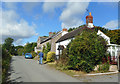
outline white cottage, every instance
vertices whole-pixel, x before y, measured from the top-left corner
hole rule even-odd
[[[93,25],[93,16],[91,14],[90,12],[88,16],[86,16],[86,25],[78,28],[78,29],[75,30],[71,32],[67,33],[61,37],[61,38],[56,41],[56,55],[58,56],[61,52],[61,50],[59,50],[60,45],[61,46],[65,48],[66,48],[66,46],[70,43],[73,38],[74,40],[74,38],[77,34],[81,32],[85,29],[92,30],[94,30],[95,27]],[[120,45],[115,44],[111,44],[110,41],[110,37],[106,36],[102,31],[98,30],[97,35],[99,35],[103,37],[108,43],[108,47],[109,45],[108,50],[108,52],[112,55],[110,56],[115,56],[117,62],[117,58],[120,54]]]

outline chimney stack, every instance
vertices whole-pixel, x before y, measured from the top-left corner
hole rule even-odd
[[[62,31],[69,31],[65,28],[63,28]]]
[[[94,27],[93,24],[93,16],[91,15],[91,11],[87,17],[86,15],[86,23],[87,27],[91,28]]]
[[[65,28],[63,28],[62,31],[62,36],[66,34],[67,32],[68,34],[68,30]]]

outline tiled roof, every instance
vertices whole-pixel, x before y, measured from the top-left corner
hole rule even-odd
[[[69,39],[74,37],[80,33],[85,29],[91,29],[86,26],[81,26],[83,27],[80,27],[77,29],[66,34],[56,41],[56,43]],[[91,28],[94,29],[94,28],[95,27]]]
[[[43,40],[40,44],[41,44],[53,38],[55,37],[53,36],[56,36],[59,32]]]

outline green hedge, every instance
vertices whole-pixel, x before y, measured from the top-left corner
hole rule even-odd
[[[11,56],[10,55],[5,49],[2,49],[2,82],[6,82],[7,74],[10,67]]]

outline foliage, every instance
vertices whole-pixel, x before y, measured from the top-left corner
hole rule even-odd
[[[37,54],[37,52],[36,54],[33,50],[31,53],[33,58],[38,55]]]
[[[109,30],[103,27],[97,26],[94,27],[94,28],[96,32],[99,30],[101,31],[109,37],[110,37],[110,41],[111,43],[120,45],[120,29],[114,30]],[[74,28],[69,28],[68,32],[70,32],[83,26],[84,26],[86,25],[81,25],[81,26]]]
[[[120,45],[120,29],[118,30],[110,30],[105,34],[110,37],[111,41],[111,43]]]
[[[10,54],[6,49],[2,48],[2,82],[6,82],[7,74],[8,70],[10,66],[10,62],[11,58]]]
[[[72,28],[69,28],[68,32],[74,31],[75,30],[81,27],[85,26],[86,25],[81,25],[81,26],[74,28],[76,27]]]
[[[54,62],[55,60],[55,52],[48,52],[47,55],[47,62]]]
[[[100,30],[109,37],[110,37],[110,41],[111,43],[120,45],[120,29],[116,30],[109,30],[105,28],[97,26],[95,28],[96,31]]]
[[[16,53],[14,45],[12,44],[14,40],[15,39],[13,39],[9,37],[10,38],[6,38],[4,44],[3,43],[2,48],[6,49],[11,55],[15,55]]]
[[[24,53],[29,53],[33,51],[34,51],[34,47],[37,46],[37,43],[32,42],[34,43],[30,43],[28,42],[24,47]]]
[[[105,45],[107,45],[104,39],[99,36],[97,36],[97,33],[89,30],[84,30],[81,35],[76,36],[74,40],[73,40],[69,46],[69,51],[68,55],[69,57],[69,61],[68,65],[69,63],[70,68],[83,71],[88,72],[92,71],[94,69],[94,65],[95,66],[101,62],[103,57],[105,57],[106,52],[107,50],[107,46]]]
[[[19,48],[17,51],[18,55],[21,56],[23,55],[21,54],[25,51],[24,50],[23,48]]]
[[[67,63],[68,65],[68,58],[69,60],[68,56],[68,52],[67,48],[64,48],[64,49],[61,56],[59,60],[57,60],[56,66],[60,67],[61,70],[65,70],[68,69]]]
[[[105,72],[109,71],[110,64],[109,63],[105,63],[101,65],[99,65],[98,71],[103,72]]]
[[[37,51],[37,54],[41,53],[39,52],[41,51]]]
[[[59,60],[57,64],[64,67],[66,70],[66,68],[69,69],[79,70],[82,71],[87,72],[87,73],[92,71],[96,65],[100,64],[102,60],[103,57],[106,58],[107,45],[106,41],[102,38],[103,37],[97,36],[97,32],[93,31],[89,29],[84,29],[84,31],[82,33],[75,37],[75,39],[74,39],[70,42],[65,50],[65,53],[63,50],[63,55],[62,55],[60,60]],[[64,64],[65,62],[65,66]]]
[[[95,26],[95,28],[94,28],[96,32],[99,30],[103,32],[104,34],[108,33],[109,30],[105,28],[99,26]]]
[[[44,55],[43,59],[46,60],[47,54],[51,49],[51,44],[49,42],[45,45],[47,46],[43,45],[43,50],[41,51],[45,54]]]
[[[77,28],[69,28],[68,32],[70,32],[76,29]]]

